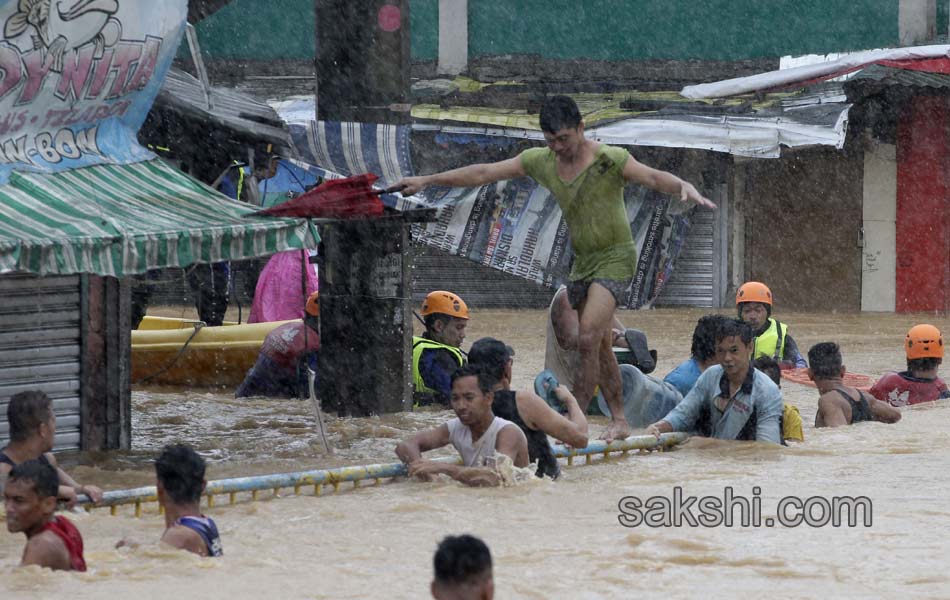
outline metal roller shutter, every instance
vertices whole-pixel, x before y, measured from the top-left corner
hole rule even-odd
[[[42,390],[52,398],[57,420],[56,449],[78,449],[80,444],[80,279],[78,275],[42,277],[23,275],[0,275],[0,390],[0,447],[8,440],[7,408],[9,397],[21,391]]]
[[[726,264],[725,245],[727,234],[725,227],[728,217],[728,208],[726,204],[726,197],[722,190],[716,190],[720,192],[712,197],[720,208],[716,211],[700,209],[694,210],[691,216],[691,226],[685,244],[676,260],[672,274],[655,302],[655,306],[721,307],[722,290],[725,284],[725,268]]]

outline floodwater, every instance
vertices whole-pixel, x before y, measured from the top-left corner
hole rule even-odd
[[[226,557],[206,560],[158,546],[163,522],[152,504],[139,519],[126,506],[114,517],[105,509],[73,516],[84,536],[89,573],[77,574],[15,568],[24,538],[0,532],[0,588],[6,598],[413,598],[428,597],[432,552],[443,535],[470,532],[482,537],[492,549],[498,598],[726,597],[739,594],[775,597],[948,597],[947,534],[950,529],[950,405],[944,402],[907,409],[898,425],[868,423],[831,430],[812,429],[817,397],[815,389],[787,382],[782,386],[786,400],[801,408],[807,442],[787,448],[694,439],[678,449],[565,468],[562,480],[498,489],[466,489],[452,482],[428,483],[400,480],[314,497],[312,490],[284,490],[279,500],[267,491],[256,501],[241,495],[232,507],[222,498],[206,512],[218,520]],[[328,419],[334,456],[322,454],[308,402],[234,400],[227,392],[176,391],[134,391],[134,450],[128,453],[62,456],[61,460],[83,481],[114,489],[152,483],[149,460],[165,442],[189,442],[209,458],[209,479],[395,460],[392,451],[399,437],[444,420],[448,412],[426,412],[362,419]],[[623,527],[617,505],[624,496],[672,498],[678,485],[684,496],[723,496],[728,486],[738,495],[751,496],[757,486],[763,516],[773,515],[782,496],[866,496],[872,504],[870,527]],[[839,341],[849,369],[875,376],[903,366],[902,335],[916,322],[931,322],[948,332],[946,317],[911,315],[780,314],[803,351],[817,341]],[[515,387],[527,387],[543,363],[544,311],[475,311],[465,347],[482,335],[495,335],[515,347]],[[691,331],[702,309],[666,309],[621,314],[622,321],[645,330],[661,356],[657,373],[663,375],[688,356]],[[128,535],[148,543],[135,550],[113,550],[115,541]],[[594,419],[594,434],[602,431],[606,421]]]

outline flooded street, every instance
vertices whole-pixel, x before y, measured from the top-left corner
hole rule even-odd
[[[138,520],[130,507],[71,515],[84,535],[89,573],[62,573],[17,568],[24,536],[0,533],[0,586],[5,598],[427,598],[434,546],[445,534],[472,533],[487,541],[495,562],[495,589],[498,598],[721,597],[760,594],[783,598],[838,597],[947,597],[950,591],[945,552],[950,513],[945,498],[950,495],[950,406],[945,402],[905,409],[898,425],[868,423],[831,430],[814,430],[816,389],[783,381],[784,398],[801,409],[807,441],[787,448],[696,439],[670,452],[635,455],[566,468],[562,479],[500,489],[466,489],[453,482],[427,483],[399,480],[314,497],[312,488],[275,500],[265,491],[257,502],[242,494],[232,507],[223,496],[207,512],[220,526],[225,558],[210,560],[158,546],[163,521],[152,503]],[[229,392],[152,390],[133,392],[133,451],[126,453],[63,455],[60,461],[81,481],[112,490],[154,483],[151,461],[164,444],[185,441],[209,460],[208,479],[394,461],[393,447],[406,434],[448,419],[448,412],[430,411],[362,419],[327,418],[334,456],[325,455],[316,436],[310,403],[296,400],[235,400]],[[727,485],[745,497],[760,487],[762,514],[768,516],[783,496],[866,496],[874,503],[871,527],[621,527],[617,503],[625,496],[672,498],[675,486],[682,486],[684,496],[722,496]],[[875,376],[904,367],[903,336],[912,324],[928,321],[947,332],[948,319],[929,315],[788,313],[777,311],[803,352],[819,341],[839,341],[848,370]],[[545,311],[488,311],[475,309],[463,349],[485,334],[500,338],[515,348],[514,388],[527,389],[543,365]],[[622,322],[646,331],[660,358],[656,374],[662,376],[688,357],[692,330],[702,308],[620,312]],[[144,542],[138,549],[113,550],[114,542],[128,535]],[[594,418],[592,434],[599,435],[606,420]]]

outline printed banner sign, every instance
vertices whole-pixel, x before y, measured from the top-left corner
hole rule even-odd
[[[0,183],[6,183],[12,171],[52,172],[104,163],[125,164],[153,157],[137,143],[136,134],[146,117],[181,41],[187,12],[187,0],[0,0],[0,24],[3,28],[0,43]]]
[[[413,225],[413,238],[418,242],[551,288],[567,281],[573,257],[568,229],[555,197],[528,177],[474,188],[430,188],[411,198],[384,194],[383,203],[398,209],[437,207],[436,222]],[[378,174],[383,188],[403,177],[414,174],[410,159],[410,128],[406,126],[312,121],[313,102],[296,100],[282,103],[274,107],[289,124],[295,147],[304,160],[321,168],[293,164],[313,178],[347,176],[370,172]],[[625,189],[627,216],[639,254],[635,277],[618,304],[627,309],[651,305],[664,288],[689,231],[692,206],[632,184]],[[293,196],[303,175],[290,171],[261,186],[266,205]],[[678,173],[691,181],[702,177],[694,165],[681,165],[672,155],[650,166]],[[467,135],[443,135],[441,144],[463,144],[486,141],[496,145],[500,140]]]

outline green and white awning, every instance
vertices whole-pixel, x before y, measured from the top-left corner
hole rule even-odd
[[[242,259],[272,254],[284,250],[315,246],[319,240],[315,227],[301,219],[244,216],[257,208],[234,201],[159,160],[133,164],[94,166],[53,174],[13,173],[8,184],[0,187],[0,273],[30,272],[42,275],[84,273],[121,277],[157,268]]]

